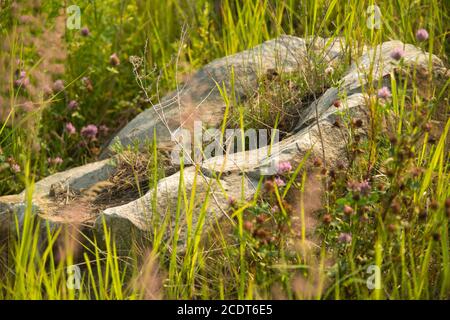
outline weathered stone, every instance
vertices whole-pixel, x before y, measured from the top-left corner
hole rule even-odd
[[[137,116],[120,131],[102,155],[104,157],[110,153],[111,146],[119,140],[122,145],[129,145],[136,141],[142,144],[146,141],[152,141],[154,132],[160,146],[164,143],[170,144],[172,135],[179,127],[192,130],[194,121],[201,121],[205,126],[216,127],[220,125],[223,119],[223,112],[225,104],[218,88],[225,86],[230,96],[233,87],[235,97],[239,100],[243,99],[256,88],[258,76],[264,75],[267,71],[273,69],[279,72],[301,72],[305,70],[317,61],[317,55],[324,61],[329,62],[338,58],[342,51],[341,39],[329,40],[318,37],[307,41],[303,39],[291,36],[283,36],[279,38],[268,41],[252,49],[226,57],[215,60],[198,71],[179,89],[163,98],[160,103],[146,110]]]
[[[272,174],[277,161],[288,161],[297,165],[310,152],[310,158],[323,157],[326,163],[332,165],[339,160],[345,160],[345,133],[335,125],[338,112],[347,112],[360,116],[365,111],[369,97],[365,89],[367,85],[367,73],[372,72],[373,82],[383,78],[383,85],[390,85],[389,76],[394,75],[400,63],[403,69],[418,69],[427,70],[430,60],[434,76],[447,76],[448,72],[440,59],[425,52],[411,45],[404,45],[398,41],[390,41],[371,49],[366,47],[361,57],[357,58],[341,80],[339,87],[330,88],[307,108],[303,111],[295,133],[273,146],[269,154],[268,147],[206,159],[196,166],[186,167],[182,174],[178,172],[159,181],[156,190],[151,190],[142,197],[123,205],[106,209],[96,220],[95,227],[101,233],[103,220],[125,240],[133,229],[147,233],[153,232],[149,222],[157,216],[161,222],[167,217],[168,224],[164,240],[169,241],[176,231],[179,237],[179,246],[184,247],[186,240],[187,223],[191,223],[195,227],[199,221],[209,224],[213,222],[215,217],[227,217],[230,197],[237,199],[253,197],[261,175]],[[199,71],[180,89],[164,98],[160,104],[143,112],[118,133],[117,138],[124,146],[136,140],[142,143],[156,132],[159,146],[171,141],[171,133],[181,126],[190,129],[192,120],[199,120],[210,126],[217,126],[221,123],[224,104],[216,85],[225,85],[229,91],[232,85],[230,75],[233,69],[236,98],[244,100],[248,92],[256,89],[258,75],[274,68],[284,72],[302,71],[319,58],[331,63],[342,55],[344,45],[341,40],[330,41],[320,38],[310,41],[288,36],[267,42],[253,49],[214,61]],[[76,168],[53,175],[36,183],[33,198],[34,209],[51,218],[51,200],[48,196],[52,186],[59,185],[73,189],[87,188],[99,181],[106,180],[115,169],[109,159]],[[23,214],[25,192],[19,195],[0,198],[0,218],[6,212],[16,211]],[[179,229],[175,228],[180,181],[183,185],[181,189],[188,198],[195,188],[195,202],[190,211],[185,208],[183,195],[179,215]],[[404,58],[399,62],[392,59],[389,54],[395,47],[403,47],[406,53]],[[342,98],[342,108],[336,109],[333,105],[333,101]]]

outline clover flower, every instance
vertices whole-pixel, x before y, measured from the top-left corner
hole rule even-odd
[[[69,135],[72,135],[76,133],[76,129],[72,123],[71,122],[67,122],[65,127],[66,131]]]
[[[53,90],[56,92],[63,91],[64,89],[64,84],[63,80],[59,79],[60,80],[56,80],[53,84]]]
[[[350,243],[352,240],[352,235],[348,233],[341,233],[338,238],[338,241],[342,243]]]
[[[384,86],[382,88],[378,90],[378,94],[377,94],[379,98],[386,99],[391,96],[391,93],[388,87]]]
[[[78,106],[79,105],[77,101],[75,100],[71,100],[68,104],[68,108],[71,110],[75,110]]]
[[[80,133],[81,133],[82,136],[90,139],[94,139],[96,136],[98,132],[98,130],[97,126],[93,125],[94,124],[90,124],[85,127],[82,128]]]
[[[420,42],[426,41],[429,37],[429,35],[427,31],[428,30],[426,30],[422,28],[420,29],[416,32],[416,39]]]
[[[278,173],[281,174],[290,172],[292,170],[292,166],[290,162],[288,161],[283,161],[285,162],[280,162],[278,166]]]
[[[285,186],[285,184],[284,180],[279,177],[277,177],[274,179],[274,183],[278,186],[276,187],[281,187]]]
[[[404,50],[402,48],[398,47],[393,49],[390,55],[392,59],[397,60],[398,60],[402,59],[405,55],[406,54]]]
[[[90,35],[90,31],[89,31],[88,27],[83,27],[80,31],[81,35],[85,37],[89,36]]]

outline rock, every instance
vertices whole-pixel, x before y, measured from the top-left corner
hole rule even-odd
[[[205,188],[210,187],[216,199],[208,208],[207,223],[224,214],[229,209],[229,205],[222,193],[216,194],[221,184],[229,195],[238,199],[242,191],[247,199],[252,197],[255,192],[260,176],[272,172],[278,161],[288,161],[294,164],[299,164],[307,153],[311,152],[310,159],[325,156],[325,161],[332,166],[336,164],[338,160],[346,160],[345,147],[345,139],[341,129],[334,125],[337,117],[337,112],[350,112],[356,117],[362,116],[367,105],[369,96],[361,91],[367,83],[366,74],[370,69],[372,60],[376,53],[376,61],[374,65],[375,79],[392,74],[399,63],[390,58],[390,53],[395,47],[403,46],[406,53],[403,62],[404,66],[410,68],[423,68],[428,65],[429,54],[411,45],[404,45],[398,41],[389,41],[371,50],[367,50],[363,56],[354,63],[342,79],[340,88],[330,88],[306,110],[297,127],[299,131],[293,135],[271,147],[272,151],[269,156],[268,147],[206,159],[201,165],[201,172],[208,172],[208,176],[217,176],[222,172],[228,173],[220,179],[211,179],[205,175],[197,178],[197,187],[201,186],[202,194],[199,198],[203,202]],[[175,209],[177,200],[179,176],[179,172],[162,180],[158,183],[157,192],[149,191],[144,197],[124,206],[106,209],[104,213],[110,220],[131,221],[138,229],[149,230],[145,223],[155,214],[151,208],[153,196],[157,194],[157,204],[155,212],[172,213],[171,221],[175,221]],[[432,56],[433,73],[437,76],[446,75],[446,70],[441,60],[435,56]],[[185,184],[187,195],[192,191],[192,182],[195,172],[189,168],[184,171],[184,179],[189,182]],[[332,103],[341,96],[347,96],[342,108],[336,109]],[[180,229],[180,240],[186,234],[182,223]],[[241,189],[240,179],[244,180],[244,190]],[[174,230],[172,229],[166,236],[172,235]],[[315,118],[318,113],[319,119]]]
[[[205,126],[212,127],[219,127],[222,121],[225,104],[218,88],[225,86],[229,95],[234,87],[234,94],[239,101],[256,88],[258,76],[266,74],[268,70],[276,70],[282,72],[302,71],[307,69],[313,62],[317,61],[316,56],[327,62],[333,61],[341,55],[342,39],[332,40],[318,38],[306,41],[303,39],[291,36],[283,36],[279,38],[268,41],[252,49],[226,57],[215,60],[195,73],[191,79],[177,91],[168,95],[162,99],[160,104],[153,106],[137,116],[124,127],[111,142],[101,156],[105,157],[111,153],[111,146],[118,141],[125,146],[137,141],[142,145],[146,141],[152,141],[154,132],[160,146],[165,143],[170,145],[172,134],[180,127],[192,130],[194,121],[202,121]]]
[[[187,226],[192,224],[192,231],[198,223],[213,224],[216,218],[232,219],[228,216],[229,206],[229,197],[239,200],[250,199],[254,194],[261,176],[275,174],[277,161],[289,161],[294,165],[300,163],[310,151],[310,159],[318,157],[323,159],[327,165],[332,166],[339,160],[346,159],[345,133],[334,124],[340,112],[348,112],[360,118],[364,113],[369,97],[364,89],[367,83],[366,73],[370,71],[372,58],[376,58],[373,66],[374,82],[383,77],[384,85],[390,85],[388,77],[396,74],[400,62],[404,68],[428,71],[429,54],[411,45],[404,45],[398,41],[390,41],[371,49],[365,48],[361,57],[357,58],[342,78],[339,87],[331,88],[304,110],[294,133],[271,147],[270,153],[267,147],[210,158],[167,177],[159,181],[155,190],[150,190],[142,197],[120,206],[105,209],[95,220],[95,229],[102,235],[103,221],[118,234],[119,242],[130,243],[129,235],[135,230],[154,236],[149,222],[156,218],[167,223],[164,241],[168,246],[175,233],[178,237],[178,247],[185,248],[188,230]],[[286,36],[269,41],[253,49],[214,61],[199,71],[180,90],[165,97],[160,104],[141,113],[119,132],[116,138],[125,146],[137,139],[140,143],[152,139],[153,131],[157,134],[158,146],[170,145],[172,133],[180,127],[192,129],[192,120],[201,120],[209,126],[221,125],[224,104],[216,84],[225,85],[229,92],[233,82],[228,75],[234,70],[234,87],[238,99],[244,100],[249,90],[255,90],[258,75],[274,68],[284,72],[303,71],[317,59],[323,59],[328,63],[337,63],[343,51],[343,43],[340,39],[332,41],[319,38],[307,41],[295,37]],[[49,193],[56,184],[66,188],[81,190],[108,178],[114,171],[114,157],[53,175],[36,183],[33,200],[35,210],[50,220],[61,222],[61,217],[56,218]],[[0,197],[0,220],[8,211],[23,214],[25,191],[16,196]],[[448,72],[439,58],[432,56],[431,63],[434,77],[445,77]],[[401,62],[390,59],[390,52],[401,45],[407,53]],[[341,109],[335,108],[332,102],[344,96]],[[195,190],[195,202],[186,201]],[[179,185],[184,191],[179,204]],[[366,132],[364,124],[360,131]]]
[[[45,215],[51,222],[54,216],[56,221],[61,221],[62,217],[55,217],[51,209],[54,205],[51,196],[51,192],[53,188],[59,188],[65,190],[74,190],[79,191],[87,188],[100,181],[107,179],[114,171],[114,164],[110,158],[105,160],[70,169],[66,171],[57,173],[43,179],[35,183],[32,195],[33,211]],[[7,218],[9,214],[13,213],[17,215],[20,224],[23,219],[27,201],[27,190],[17,195],[6,196],[0,197],[0,221]]]

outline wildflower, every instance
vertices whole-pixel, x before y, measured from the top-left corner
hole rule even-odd
[[[18,78],[14,83],[14,84],[16,87],[20,87],[22,86],[24,87],[28,85],[30,81],[29,80],[25,71],[21,71]]]
[[[72,123],[71,122],[67,122],[65,127],[66,131],[69,135],[72,135],[76,133],[76,129]]]
[[[56,80],[53,84],[53,90],[57,92],[65,90],[64,89],[64,84],[63,80],[59,79],[60,80]]]
[[[354,211],[352,207],[348,205],[344,205],[343,213],[344,212],[347,216],[351,216],[349,215],[353,214]]]
[[[332,220],[332,218],[330,214],[325,214],[322,219],[323,223],[328,224],[330,224]]]
[[[42,89],[45,96],[49,97],[50,96],[53,94],[53,90],[50,86],[46,84],[47,85],[44,85],[43,89]]]
[[[331,75],[334,71],[334,69],[330,66],[328,67],[324,70],[324,72],[327,76]]]
[[[292,169],[292,167],[289,161],[287,161],[279,163],[278,168],[278,173],[281,174],[290,172]]]
[[[279,177],[277,177],[274,179],[274,183],[278,186],[276,187],[281,187],[285,186],[285,184],[284,180]]]
[[[77,101],[75,100],[71,100],[68,104],[68,108],[71,110],[75,110],[78,106],[79,105]]]
[[[342,243],[350,243],[352,240],[352,235],[348,233],[341,233],[338,238],[338,241]]]
[[[247,220],[248,221],[244,221],[243,225],[244,229],[250,232],[251,232],[253,228],[253,224],[252,222]]]
[[[48,164],[51,165],[59,165],[63,163],[63,159],[61,157],[51,158],[49,157],[47,160]]]
[[[352,181],[348,182],[347,186],[350,191],[361,194],[366,195],[370,192],[371,188],[369,183],[368,180],[365,180],[361,182]]]
[[[333,102],[333,106],[336,108],[338,108],[342,105],[341,104],[340,100],[336,100]]]
[[[110,63],[112,66],[116,66],[120,65],[120,60],[116,53],[113,53],[110,57]]]
[[[87,126],[82,128],[81,131],[81,135],[85,137],[90,139],[94,139],[96,136],[98,132],[98,130],[97,126],[93,125],[94,124],[90,124]]]
[[[12,171],[15,173],[19,173],[21,172],[21,168],[20,167],[17,163],[13,163],[12,165],[11,163],[11,167],[10,165]]]
[[[398,47],[393,49],[390,55],[392,59],[397,60],[398,60],[402,59],[405,55],[406,54],[404,50],[402,48]]]
[[[371,188],[369,183],[368,180],[363,180],[365,181],[360,182],[358,188],[359,188],[359,192],[363,194],[368,194],[370,192]]]
[[[87,77],[83,77],[81,80],[86,89],[91,92],[93,91],[93,85],[91,79]]]
[[[426,41],[428,39],[429,35],[427,31],[424,29],[423,28],[419,29],[416,33],[416,38],[419,42]]]
[[[382,99],[386,99],[391,96],[391,93],[388,87],[385,86],[383,87],[382,88],[378,90],[378,97]]]
[[[89,36],[90,35],[90,31],[89,31],[88,27],[83,27],[80,31],[81,35],[85,37]]]

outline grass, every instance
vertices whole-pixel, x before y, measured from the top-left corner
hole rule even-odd
[[[423,94],[419,85],[420,78],[413,71],[391,79],[392,102],[369,101],[366,118],[356,119],[342,112],[339,126],[348,133],[349,166],[330,167],[316,159],[307,159],[282,177],[287,185],[278,187],[270,179],[260,180],[258,193],[251,199],[236,199],[227,212],[231,219],[218,219],[211,225],[206,224],[207,205],[212,201],[210,189],[199,206],[195,187],[188,191],[181,173],[176,207],[167,215],[155,215],[143,237],[131,233],[132,250],[124,250],[104,222],[103,238],[83,226],[57,227],[44,222],[32,212],[31,202],[34,182],[53,173],[98,159],[101,148],[124,124],[150,105],[146,93],[153,104],[165,93],[173,90],[184,77],[214,59],[245,50],[282,34],[346,38],[346,61],[330,77],[323,76],[326,66],[318,64],[306,77],[295,73],[262,76],[259,88],[245,104],[235,100],[233,93],[221,88],[227,107],[221,135],[227,127],[252,128],[279,128],[288,133],[296,121],[296,110],[329,87],[338,85],[337,80],[364,44],[373,46],[392,39],[414,44],[442,58],[448,67],[449,13],[444,1],[378,1],[382,16],[381,30],[367,28],[367,9],[374,1],[263,1],[120,1],[106,0],[101,2],[81,1],[82,25],[89,28],[88,36],[66,28],[59,1],[46,1],[37,6],[3,1],[0,13],[0,38],[4,44],[0,53],[0,195],[7,195],[26,190],[25,219],[2,222],[15,225],[7,240],[0,242],[0,299],[131,299],[154,298],[187,299],[252,299],[269,298],[306,299],[450,299],[449,225],[450,159],[448,151],[449,80],[429,82],[428,94]],[[152,189],[165,174],[165,160],[153,140],[138,171],[131,163],[129,184],[138,196]],[[308,191],[312,177],[324,188],[317,214],[320,219],[313,231],[305,229],[305,212],[310,201]],[[135,75],[128,59],[132,56],[144,56],[142,85],[146,94],[136,85]],[[178,247],[179,234],[166,232],[171,225],[186,226],[187,242],[184,249]],[[374,265],[380,269],[381,289],[369,289],[366,284]],[[429,31],[428,41],[418,43],[414,34],[420,26]],[[95,124],[99,130],[94,139],[79,132],[89,124]],[[21,78],[17,71],[25,70],[33,91],[15,81]],[[79,267],[81,277],[78,291],[67,288],[77,271]],[[357,119],[371,126],[369,137],[361,136]],[[315,250],[307,249],[308,238],[314,237]],[[76,128],[77,134],[70,134],[66,127],[69,122]],[[53,84],[58,78],[64,81],[63,90]],[[78,102],[76,109],[67,108],[71,100]],[[301,246],[293,248],[292,242],[299,237]],[[109,58],[114,52],[119,57],[120,63]],[[366,92],[376,92],[376,87],[368,85]],[[305,165],[308,160],[315,162],[312,167]],[[149,173],[142,179],[142,168]],[[199,170],[195,179],[203,179]],[[124,155],[138,151],[129,149]],[[64,161],[48,161],[59,157]]]

